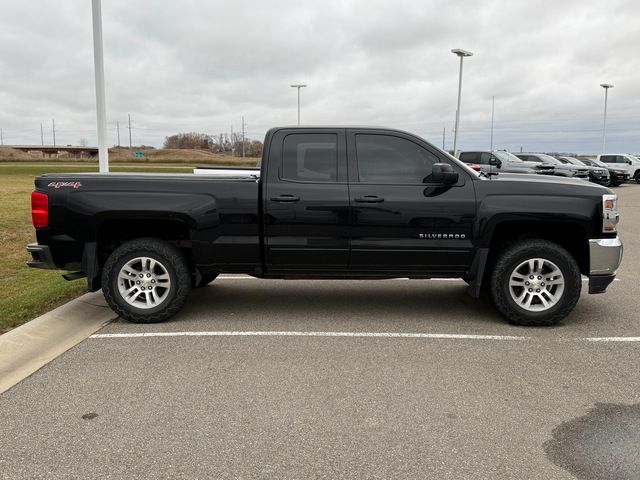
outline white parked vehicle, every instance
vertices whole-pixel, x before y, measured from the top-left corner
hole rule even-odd
[[[640,184],[640,159],[630,154],[602,154],[597,157],[598,160],[618,169],[622,169],[629,173],[629,177],[633,179]]]

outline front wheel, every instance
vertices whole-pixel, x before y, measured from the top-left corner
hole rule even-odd
[[[637,171],[634,176],[635,182],[638,184],[640,184],[640,171]]]
[[[167,320],[182,308],[191,289],[191,274],[188,264],[181,251],[169,243],[154,238],[141,238],[124,243],[110,255],[104,266],[102,276],[103,293],[108,304],[122,318],[135,323],[155,323]]]
[[[533,239],[519,242],[506,249],[498,259],[491,274],[490,295],[497,309],[511,322],[518,325],[545,326],[557,324],[573,310],[579,298],[582,286],[579,268],[574,258],[562,247],[552,242],[544,240]]]

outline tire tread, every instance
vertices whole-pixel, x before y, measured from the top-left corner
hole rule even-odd
[[[184,305],[191,289],[191,273],[185,258],[181,251],[174,246],[164,241],[154,238],[140,238],[128,242],[122,245],[111,254],[104,265],[102,276],[102,288],[105,299],[111,308],[121,317],[133,323],[157,323],[165,321],[177,313]],[[173,269],[176,277],[176,289],[172,299],[164,309],[148,314],[141,314],[123,307],[116,299],[118,292],[113,290],[112,276],[119,273],[114,271],[115,267],[123,257],[134,252],[145,252],[158,254],[166,259]]]
[[[556,325],[573,310],[580,296],[581,290],[581,280],[579,268],[575,260],[567,250],[553,242],[540,239],[527,239],[514,244],[507,248],[498,259],[491,273],[490,282],[490,295],[496,308],[512,323],[524,326],[547,326]],[[510,273],[510,266],[528,250],[532,256],[545,256],[545,251],[553,257],[560,255],[570,266],[569,272],[562,270],[566,280],[565,289],[559,307],[549,315],[527,315],[516,309],[511,304],[512,300],[507,294],[505,295],[500,282],[509,277]],[[568,278],[571,274],[575,278]]]

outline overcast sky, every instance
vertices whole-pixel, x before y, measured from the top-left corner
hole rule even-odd
[[[640,152],[640,7],[638,0],[600,2],[585,0],[358,1],[213,1],[103,0],[103,18],[107,109],[110,145],[117,143],[116,121],[120,122],[121,144],[128,144],[127,113],[132,115],[134,144],[161,145],[165,135],[190,131],[217,133],[239,128],[244,114],[249,138],[261,139],[268,127],[296,123],[296,93],[290,83],[308,83],[302,91],[302,123],[383,125],[412,131],[441,147],[445,127],[447,149],[452,147],[459,61],[449,50],[462,47],[475,55],[465,60],[459,144],[461,148],[489,148],[492,99],[495,95],[494,147],[518,150],[600,153],[604,96],[600,83],[614,83],[609,98],[607,146],[609,151]],[[1,0],[0,27],[0,122],[5,144],[40,143],[40,122],[44,127],[44,143],[52,143],[51,124],[55,117],[58,144],[77,144],[81,137],[96,145],[96,121],[90,0]]]

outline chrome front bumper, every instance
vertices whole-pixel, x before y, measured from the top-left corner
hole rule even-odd
[[[589,275],[615,275],[621,261],[623,253],[623,244],[619,238],[589,239],[589,245],[590,267]]]

